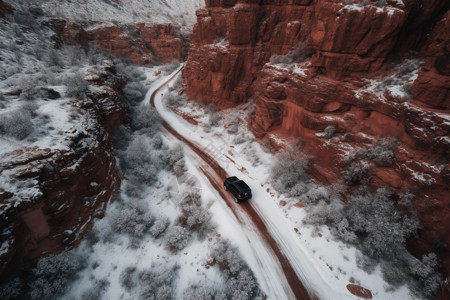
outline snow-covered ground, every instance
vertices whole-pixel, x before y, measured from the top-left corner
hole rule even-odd
[[[234,217],[216,197],[214,191],[208,188],[205,179],[197,169],[198,162],[185,156],[186,173],[180,177],[167,170],[159,170],[155,184],[144,185],[138,196],[130,196],[130,191],[136,183],[130,178],[125,178],[121,187],[120,200],[110,204],[103,219],[95,221],[92,233],[100,239],[92,244],[88,236],[75,251],[87,259],[87,267],[79,274],[79,278],[72,284],[64,299],[84,299],[90,294],[102,299],[143,299],[141,293],[146,286],[154,288],[151,293],[156,295],[159,287],[152,287],[152,283],[144,284],[135,281],[136,287],[129,289],[124,286],[123,274],[128,270],[132,270],[131,280],[139,281],[141,272],[151,272],[158,275],[158,281],[165,274],[172,278],[170,283],[173,294],[168,298],[157,296],[156,299],[190,299],[186,292],[195,287],[200,287],[210,291],[225,291],[226,283],[221,270],[216,264],[208,264],[211,260],[211,248],[220,241],[232,241],[232,245],[244,245],[240,250],[253,272],[260,274],[261,270],[252,268],[258,258],[253,256],[246,250],[260,245],[252,245],[235,221]],[[114,232],[114,223],[123,206],[142,207],[155,219],[166,220],[169,228],[175,224],[180,215],[180,200],[193,191],[200,193],[202,204],[212,217],[215,230],[203,239],[192,233],[186,247],[179,251],[170,251],[167,246],[166,233],[156,237],[148,234],[133,238],[129,234]],[[149,96],[173,74],[165,76],[159,74],[155,68],[144,69],[147,76],[147,82],[151,83],[144,103],[148,102]],[[163,144],[173,149],[180,142],[169,136],[163,138]],[[149,139],[155,138],[147,135],[142,135],[138,138]],[[281,289],[274,285],[272,289]]]
[[[195,11],[204,6],[204,0],[118,0],[120,1],[104,0],[74,1],[49,0],[42,3],[41,6],[44,10],[55,17],[61,17],[72,20],[87,20],[100,22],[104,21],[123,22],[135,22],[172,23],[183,25],[187,24],[191,25],[196,21]]]
[[[165,121],[184,137],[201,145],[231,175],[235,175],[244,180],[252,188],[253,196],[251,204],[264,219],[271,233],[308,289],[309,288],[321,299],[357,299],[355,295],[350,294],[346,287],[351,282],[371,290],[374,299],[414,299],[405,286],[394,290],[383,279],[379,268],[369,274],[357,267],[358,250],[334,239],[326,226],[319,226],[319,232],[311,226],[302,224],[306,214],[304,209],[294,206],[296,201],[279,194],[272,187],[269,174],[272,163],[275,159],[273,154],[264,152],[259,144],[248,131],[245,122],[240,122],[237,132],[233,133],[224,128],[223,124],[230,124],[237,119],[245,120],[246,115],[245,108],[241,107],[222,112],[219,126],[213,127],[204,125],[210,123],[208,115],[199,105],[187,103],[177,109],[194,117],[200,124],[195,126],[185,120],[166,106],[159,92],[155,99],[155,106]],[[277,299],[284,298],[278,291],[271,290],[271,286],[266,285],[268,281],[273,280],[278,284],[283,284],[278,277],[279,267],[275,264],[259,268],[255,258],[266,258],[263,249],[248,246],[239,236],[245,228],[230,232],[231,236],[240,248],[263,288]],[[210,190],[215,206],[222,206],[227,211],[227,206],[208,181],[201,179],[203,190]],[[201,159],[185,147],[194,166],[201,164]],[[234,224],[233,229],[241,226],[236,219],[231,218]],[[288,204],[284,207],[279,204],[282,199]],[[168,87],[162,91],[163,94],[168,93]],[[202,178],[201,174],[197,172],[197,177]],[[189,172],[196,173],[191,168]],[[247,235],[247,239],[253,238]]]

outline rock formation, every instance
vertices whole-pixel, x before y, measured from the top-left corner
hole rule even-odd
[[[94,43],[101,50],[112,54],[117,57],[129,58],[133,63],[141,65],[148,64],[154,64],[158,62],[166,63],[175,60],[183,60],[186,56],[185,37],[182,36],[178,28],[171,24],[135,23],[118,25],[110,23],[99,23],[94,26],[71,21],[53,20],[52,24],[57,34],[57,38],[70,44],[79,45],[88,50],[90,42]]]
[[[450,245],[450,184],[449,180],[450,122],[450,51],[449,2],[444,0],[427,1],[389,0],[387,6],[377,6],[373,1],[358,1],[346,5],[342,0],[262,0],[246,1],[208,0],[205,9],[197,10],[197,23],[194,28],[193,41],[184,72],[186,91],[191,99],[213,103],[221,107],[230,107],[252,98],[256,104],[256,112],[250,128],[259,138],[267,138],[266,133],[275,133],[286,137],[299,137],[304,141],[303,156],[311,158],[310,173],[324,184],[331,184],[342,180],[342,171],[349,168],[349,162],[368,161],[371,187],[389,187],[400,193],[410,190],[417,196],[413,203],[423,226],[419,240],[411,242],[410,249],[417,256],[435,250],[441,259],[445,276],[450,276],[450,252],[443,245]],[[366,154],[380,148],[380,139],[394,139],[393,159],[384,161]]]
[[[0,254],[0,274],[5,277],[12,271],[16,272],[22,268],[27,268],[45,253],[57,253],[64,249],[77,245],[89,229],[94,218],[102,217],[107,203],[118,190],[121,180],[116,168],[115,159],[110,150],[109,134],[118,128],[124,121],[125,113],[121,103],[119,93],[125,81],[115,75],[114,64],[105,62],[101,69],[89,71],[86,78],[92,85],[96,85],[95,92],[91,93],[88,100],[73,103],[73,110],[80,118],[80,128],[70,132],[66,132],[60,148],[54,149],[26,148],[13,151],[0,167],[1,176],[15,183],[21,188],[16,190],[0,190],[0,227],[7,231],[7,251]]]

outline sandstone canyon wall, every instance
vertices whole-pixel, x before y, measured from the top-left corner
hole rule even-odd
[[[45,253],[58,253],[62,250],[76,246],[91,227],[93,219],[102,217],[107,204],[118,190],[120,186],[121,179],[116,167],[115,159],[111,152],[110,134],[124,122],[125,111],[119,94],[125,83],[123,78],[115,75],[115,66],[110,62],[104,62],[102,67],[87,72],[86,79],[93,86],[95,91],[89,94],[88,99],[73,103],[74,115],[80,115],[80,128],[70,132],[65,132],[61,146],[53,149],[31,148],[24,148],[11,152],[0,166],[0,175],[20,188],[14,190],[0,189],[0,226],[3,230],[2,234],[3,246],[7,246],[0,254],[0,275],[2,280],[12,272],[18,272],[31,266]],[[2,179],[2,187],[8,186]]]
[[[140,23],[121,24],[119,25],[108,22],[89,24],[85,22],[77,22],[54,19],[50,21],[56,33],[56,39],[74,45],[79,45],[88,50],[90,42],[94,43],[100,50],[122,58],[129,58],[133,63],[141,65],[160,63],[166,63],[175,60],[181,61],[185,59],[187,55],[188,37],[180,33],[180,28],[170,24]]]
[[[339,0],[207,0],[205,9],[197,10],[197,22],[194,28],[193,41],[184,72],[186,91],[191,99],[204,101],[223,107],[231,107],[252,98],[256,104],[256,113],[251,122],[251,129],[257,137],[268,138],[274,133],[284,136],[301,138],[304,143],[303,154],[311,159],[310,171],[315,178],[326,185],[342,181],[342,171],[349,168],[350,161],[356,165],[360,159],[357,149],[377,149],[381,139],[391,138],[397,141],[392,162],[369,161],[370,167],[367,171],[372,187],[389,187],[400,193],[412,190],[416,196],[413,204],[423,225],[419,240],[411,242],[410,249],[416,256],[433,250],[438,253],[443,264],[444,276],[450,276],[450,164],[450,23],[449,2],[445,0],[424,1],[402,0],[388,0],[387,6],[378,6],[373,2],[356,1],[350,6]],[[303,53],[302,59],[293,61],[292,48]],[[286,55],[283,60],[269,60],[273,55]]]

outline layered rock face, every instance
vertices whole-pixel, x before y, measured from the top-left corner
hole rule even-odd
[[[426,1],[389,1],[387,6],[377,6],[372,2],[355,1],[351,6],[339,0],[233,1],[206,1],[206,9],[197,11],[197,23],[194,28],[193,41],[184,73],[187,92],[191,99],[204,101],[223,107],[230,107],[253,98],[256,104],[256,112],[250,127],[259,138],[270,138],[271,134],[301,138],[304,142],[303,154],[312,159],[309,170],[321,183],[330,184],[342,181],[342,171],[363,161],[369,165],[367,172],[372,188],[389,187],[400,193],[410,190],[416,195],[414,206],[424,227],[419,241],[411,244],[411,251],[417,255],[433,251],[438,252],[443,263],[445,276],[450,276],[450,253],[443,245],[450,245],[450,183],[449,179],[450,125],[450,57],[449,2],[444,0]],[[374,153],[380,150],[380,139],[392,139],[398,141],[391,144],[394,158],[385,160],[376,159]]]
[[[85,48],[89,47],[88,43],[93,42],[102,50],[110,53],[117,57],[122,57],[129,58],[133,63],[141,65],[150,64],[154,64],[158,62],[166,63],[175,60],[183,60],[186,56],[186,48],[183,44],[183,38],[178,28],[170,24],[137,23],[117,25],[110,23],[101,23],[94,26],[66,21],[53,20],[55,30],[58,34],[58,38],[70,44],[81,45]]]
[[[49,149],[25,148],[10,153],[6,163],[0,165],[0,173],[11,182],[19,186],[19,190],[8,190],[7,185],[5,190],[0,190],[0,226],[3,230],[2,234],[3,246],[7,246],[0,254],[0,274],[7,277],[10,272],[29,268],[38,258],[47,253],[57,253],[67,248],[77,245],[90,228],[94,218],[102,217],[107,203],[120,187],[121,179],[116,169],[115,159],[110,150],[109,135],[124,122],[125,111],[121,103],[119,92],[124,84],[123,79],[114,75],[115,69],[111,63],[102,68],[88,72],[86,79],[96,87],[87,100],[73,103],[73,113],[80,116],[80,128],[65,133],[60,147]]]

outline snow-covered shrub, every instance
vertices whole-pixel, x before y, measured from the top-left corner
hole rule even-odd
[[[226,279],[227,289],[227,295],[229,299],[237,300],[252,299],[256,294],[258,286],[252,272],[241,258],[237,250],[230,245],[228,241],[218,240],[213,246],[211,250],[211,256],[223,272],[222,273]]]
[[[440,287],[442,280],[442,275],[436,272],[439,266],[436,254],[432,253],[423,256],[421,260],[415,259],[413,263],[409,267],[411,274],[418,280],[418,284],[413,286],[413,292],[417,295],[424,296],[427,298],[433,298],[436,294]]]
[[[63,252],[57,255],[51,255],[41,258],[38,262],[36,268],[32,269],[33,276],[32,280],[27,281],[30,291],[30,297],[33,299],[54,299],[66,293],[69,283],[76,279],[78,270],[79,271],[85,267],[85,261],[83,257],[72,252]]]
[[[168,151],[167,154],[168,164],[169,168],[176,176],[181,177],[187,170],[185,165],[184,154],[182,146],[178,143],[177,145]]]
[[[15,276],[6,281],[6,282],[0,285],[0,299],[10,300],[11,299],[18,299],[19,297],[22,293],[23,282],[22,281],[19,277]]]
[[[82,295],[81,299],[86,300],[97,300],[102,298],[102,296],[110,284],[110,282],[106,280],[97,280],[94,282],[94,286],[87,290],[82,293]]]
[[[328,139],[332,138],[335,134],[336,132],[336,128],[332,125],[330,125],[325,128],[323,133],[325,134],[323,136]]]
[[[177,266],[170,268],[165,265],[159,266],[153,265],[150,269],[139,273],[139,286],[142,287],[140,293],[139,299],[145,300],[149,299],[160,300],[169,300],[173,298],[172,284],[177,270]]]
[[[321,200],[323,200],[328,201],[329,195],[327,191],[324,187],[312,186],[303,185],[304,189],[305,190],[293,190],[298,193],[302,193],[302,194],[299,198],[300,202],[304,204],[311,205],[316,204]]]
[[[147,89],[143,83],[138,81],[133,81],[135,82],[129,82],[122,91],[124,95],[127,102],[133,106],[140,103],[144,98],[147,92]]]
[[[310,183],[310,179],[305,170],[307,163],[303,160],[296,158],[290,160],[286,160],[282,158],[279,158],[276,163],[272,166],[271,171],[272,184],[276,190],[287,195],[291,197],[297,197],[301,195],[306,192],[306,188],[308,183]]]
[[[129,205],[115,211],[113,215],[109,220],[114,231],[121,233],[125,233],[130,235],[133,237],[142,237],[150,229],[153,220],[146,207],[138,205]]]
[[[214,127],[215,127],[219,126],[220,122],[222,119],[218,107],[212,104],[211,104],[206,107],[205,112],[207,113],[208,117],[208,124]]]
[[[395,195],[385,189],[380,189],[373,193],[369,192],[369,188],[361,188],[360,190],[348,196],[348,205],[343,205],[340,200],[332,199],[329,203],[321,199],[316,206],[306,206],[308,214],[304,222],[311,224],[325,224],[330,227],[333,234],[345,242],[353,244],[365,255],[359,261],[359,265],[367,271],[373,270],[379,262],[385,280],[393,286],[408,284],[413,291],[427,298],[438,290],[441,275],[437,271],[437,263],[435,254],[426,255],[421,262],[409,254],[406,248],[406,240],[415,235],[420,227],[418,220],[398,211],[395,206]]]
[[[124,151],[128,146],[128,145],[132,138],[132,134],[131,129],[122,125],[113,133],[112,137],[112,141],[115,150]]]
[[[65,81],[65,83],[67,87],[66,91],[66,95],[69,97],[73,97],[80,100],[85,98],[88,90],[89,86],[85,79],[83,74],[79,73],[67,77]]]
[[[395,157],[394,152],[399,143],[399,141],[395,139],[383,139],[376,142],[372,147],[367,149],[363,148],[358,149],[357,156],[363,158],[368,159],[374,161],[377,165],[384,166],[388,166],[395,162]]]
[[[0,115],[0,134],[7,135],[15,138],[21,140],[25,139],[33,130],[32,116],[29,110],[24,106],[23,106],[18,109],[7,114]]]
[[[116,67],[117,73],[127,78],[130,82],[137,81],[142,81],[146,79],[146,76],[144,72],[140,70],[131,63],[129,59],[122,59],[124,58],[116,59],[118,58],[114,59],[114,63]]]
[[[133,112],[132,129],[137,130],[142,130],[142,132],[147,134],[148,136],[152,136],[156,134],[159,130],[161,125],[161,119],[158,113],[154,108],[150,107],[137,107]]]
[[[356,161],[351,163],[350,163],[348,167],[342,172],[342,177],[344,181],[347,185],[355,185],[368,182],[369,176],[369,172],[371,168],[371,166],[368,162],[364,161]]]
[[[64,67],[63,58],[62,60],[61,54],[57,49],[53,49],[53,48],[46,52],[45,60],[49,66],[54,66],[60,68]]]
[[[237,277],[233,277],[228,280],[227,283],[228,288],[231,293],[231,300],[244,300],[253,299],[255,295],[255,291],[257,287],[256,281],[253,275],[249,269],[242,269],[237,275]]]
[[[135,287],[136,283],[137,275],[137,271],[136,267],[132,267],[130,266],[126,268],[125,269],[125,270],[121,272],[119,279],[120,282],[123,287],[128,291],[130,291]]]
[[[181,226],[175,225],[168,229],[165,235],[165,238],[166,244],[169,249],[170,250],[174,252],[181,250],[186,247],[190,238],[190,232]]]
[[[385,6],[387,5],[387,1],[385,0],[377,0],[375,1],[377,6],[381,6],[379,7]]]
[[[359,236],[362,251],[369,256],[375,258],[392,259],[405,250],[406,239],[415,234],[419,227],[418,221],[404,214],[399,213],[395,207],[392,199],[392,195],[388,190],[380,189],[374,194],[361,191],[349,197],[349,205],[344,211],[349,223],[349,228]]]
[[[181,215],[177,218],[177,223],[184,227],[188,228],[189,230],[197,232],[199,239],[203,239],[215,229],[211,222],[211,216],[208,211],[199,205],[190,204],[181,206]]]
[[[151,184],[155,182],[157,178],[156,176],[160,168],[164,168],[166,160],[166,154],[162,151],[155,151],[152,146],[151,139],[138,135],[131,141],[126,151],[122,154],[121,165],[122,169],[127,172],[128,177],[132,177],[135,182]]]
[[[177,91],[183,87],[183,75],[182,77],[181,75],[177,77],[174,82],[170,87],[169,85],[169,91]]]
[[[163,67],[163,73],[166,75],[170,74],[175,71],[175,70],[179,68],[180,64],[181,63],[177,60],[174,60],[169,63],[165,64]]]
[[[61,50],[66,63],[67,63],[72,66],[78,66],[87,60],[86,53],[80,46],[66,45],[64,45]]]
[[[307,58],[312,54],[310,48],[306,42],[300,42],[295,45],[294,45],[292,49],[288,54],[284,55],[272,55],[270,58],[270,63],[275,64],[286,64],[299,63],[303,61]]]
[[[215,288],[208,286],[192,286],[188,288],[183,292],[183,300],[208,300],[212,299],[217,300],[226,300],[227,298],[225,293],[224,292],[215,290]]]
[[[184,101],[183,97],[174,92],[169,91],[164,95],[164,99],[167,106],[174,108],[183,107],[181,106],[185,105],[185,101]]]
[[[150,228],[149,231],[152,236],[156,238],[162,234],[167,228],[169,224],[169,222],[168,220],[163,218],[164,219],[157,219],[154,223]]]

